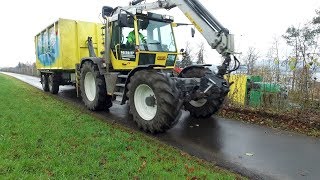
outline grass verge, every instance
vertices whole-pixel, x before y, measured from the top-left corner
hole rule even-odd
[[[116,127],[111,124],[105,123],[79,110],[67,103],[62,102],[47,94],[10,77],[0,74],[0,179],[6,178],[11,179],[24,178],[33,179],[55,178],[62,179],[88,178],[107,179],[149,179],[150,177],[158,179],[193,179],[197,178],[206,179],[236,179],[242,177],[191,156],[138,132],[132,132],[124,128]]]

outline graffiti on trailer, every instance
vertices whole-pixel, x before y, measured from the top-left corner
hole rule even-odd
[[[58,34],[55,30],[53,26],[52,28],[49,29],[49,30],[42,33],[37,37],[37,56],[41,64],[45,66],[49,66],[53,65],[56,61],[59,55],[59,45]]]

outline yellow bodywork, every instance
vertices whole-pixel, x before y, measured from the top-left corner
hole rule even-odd
[[[88,37],[92,37],[93,46],[97,57],[103,57],[100,53],[104,51],[104,30],[102,30],[103,24],[64,19],[60,19],[49,26],[40,33],[35,36],[36,64],[37,69],[42,70],[60,70],[75,71],[75,64],[79,64],[82,58],[89,57],[89,52],[87,42]],[[167,61],[168,55],[178,55],[178,52],[162,52],[140,51],[134,52],[136,53],[136,57],[134,61],[122,60],[117,58],[115,54],[110,49],[110,61],[114,70],[131,70],[135,68],[139,65],[139,56],[141,53],[146,54],[155,54],[155,64],[165,66]],[[137,33],[136,31],[136,44],[139,45]],[[165,67],[168,68],[173,69],[175,64]],[[137,21],[136,19],[134,25],[137,32]],[[112,36],[112,29],[110,29],[110,39]]]
[[[156,52],[142,51],[136,53],[136,60],[134,61],[123,60],[119,60],[115,57],[113,53],[112,52],[110,56],[113,67],[116,70],[131,70],[138,66],[139,58],[140,53],[149,54],[155,54],[156,56],[155,64],[157,65],[161,65],[165,66],[168,55],[168,53],[166,52]],[[175,67],[173,66],[166,66],[167,69],[171,69]],[[178,53],[169,53],[173,55],[178,55]]]
[[[230,92],[228,93],[228,97],[231,101],[236,103],[240,105],[245,105],[246,101],[247,94],[247,80],[248,76],[246,75],[232,75],[224,77],[230,82],[234,82],[230,87]]]
[[[100,56],[100,52],[104,51],[103,43],[103,39],[101,27],[104,25],[97,23],[79,21],[64,19],[60,19],[52,24],[40,33],[35,37],[36,58],[36,63],[37,69],[49,69],[70,70],[74,70],[76,64],[80,62],[83,57],[89,57],[89,53],[87,44],[87,40],[88,36],[92,38],[94,48],[97,56]]]

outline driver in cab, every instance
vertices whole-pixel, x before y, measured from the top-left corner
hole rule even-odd
[[[134,46],[136,41],[135,36],[135,30],[133,30],[128,34],[127,39],[127,45],[132,46]],[[147,43],[146,40],[145,36],[140,32],[140,30],[138,31],[139,35],[139,39],[140,43],[146,44]]]

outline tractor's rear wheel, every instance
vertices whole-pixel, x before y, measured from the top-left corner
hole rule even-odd
[[[84,62],[81,68],[80,80],[80,84],[81,96],[84,103],[87,108],[94,111],[103,110],[105,110],[112,106],[111,98],[107,94],[105,80],[103,75],[101,75],[97,66],[97,65],[89,61],[85,62]]]
[[[133,114],[133,119],[137,124],[140,128],[147,132],[155,133],[159,132],[163,132],[168,129],[175,125],[177,118],[179,114],[180,110],[177,106],[179,101],[178,96],[178,92],[175,87],[176,86],[172,87],[170,79],[161,74],[154,70],[141,70],[143,71],[136,72],[130,79],[128,86],[128,91],[127,95],[129,98],[130,114]]]
[[[192,101],[184,103],[185,110],[189,111],[191,116],[193,117],[200,118],[207,118],[211,116],[217,112],[220,108],[223,103],[224,99],[224,95],[220,97],[209,97],[205,99],[192,100]],[[182,74],[180,75],[184,78],[199,78],[203,77],[207,73],[212,73],[209,69],[196,67],[188,70]]]
[[[48,87],[49,91],[53,94],[57,94],[59,92],[60,80],[60,76],[57,74],[53,73],[49,75],[48,78]]]
[[[49,91],[48,76],[47,74],[43,73],[41,73],[41,81],[42,87],[45,92],[48,92]]]

